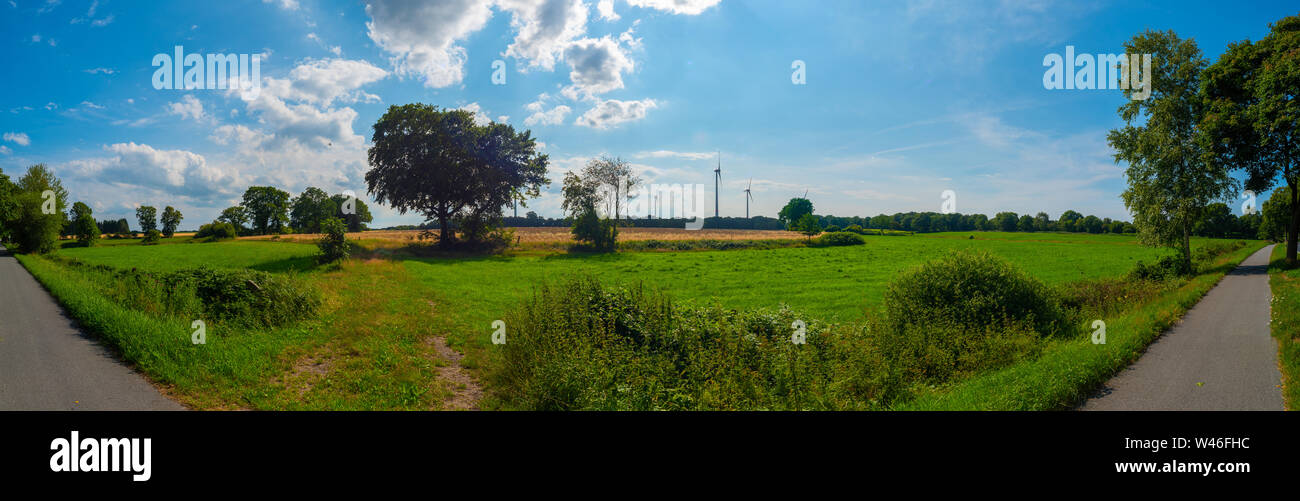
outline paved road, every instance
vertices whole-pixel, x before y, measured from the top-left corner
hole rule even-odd
[[[183,406],[163,396],[140,375],[123,363],[110,351],[81,331],[47,292],[8,251],[0,246],[0,410],[182,410]]]
[[[1268,246],[1252,255],[1227,275],[1169,331],[1153,342],[1138,361],[1108,382],[1100,393],[1082,406],[1080,410],[1283,410],[1284,405],[1280,387],[1281,377],[1277,364],[1277,345],[1269,329],[1271,294],[1267,269],[1272,246]]]

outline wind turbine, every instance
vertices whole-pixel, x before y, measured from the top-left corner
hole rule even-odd
[[[749,213],[749,205],[752,200],[752,194],[751,190],[752,186],[752,178],[750,178],[748,186],[744,191],[746,195],[746,219],[750,218]]]
[[[720,150],[718,153],[718,161],[717,168],[714,170],[715,174],[715,218],[719,216],[719,188],[721,175],[720,160]]]

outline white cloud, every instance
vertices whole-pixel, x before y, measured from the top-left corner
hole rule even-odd
[[[288,80],[266,78],[267,86],[275,86],[271,91],[281,98],[301,101],[326,106],[337,100],[351,101],[379,101],[377,96],[358,91],[361,87],[387,77],[388,72],[365,61],[359,60],[330,59],[314,60],[309,59],[290,71]]]
[[[517,32],[512,44],[508,46],[505,55],[528,61],[529,67],[539,67],[549,71],[554,69],[554,64],[565,47],[585,33],[588,13],[588,7],[579,0],[498,0],[498,5],[513,15],[511,25]]]
[[[66,166],[72,175],[109,183],[138,186],[166,191],[177,195],[202,196],[217,193],[231,186],[234,179],[232,175],[208,164],[203,156],[186,150],[160,150],[148,145],[131,142],[105,145],[104,150],[112,156],[71,161]]]
[[[592,99],[595,95],[623,88],[622,73],[633,71],[634,65],[616,41],[607,36],[599,39],[588,38],[574,42],[564,51],[564,58],[571,68],[570,77],[572,84],[561,91],[569,99]]]
[[[102,74],[111,75],[117,73],[117,70],[109,68],[98,67],[84,70],[83,71],[89,74]]]
[[[97,110],[106,108],[104,106],[88,101],[83,101],[79,104],[84,108],[93,109]]]
[[[674,14],[697,15],[711,7],[718,4],[722,0],[628,0],[628,4],[635,7],[650,8],[668,12]]]
[[[167,107],[168,114],[178,115],[183,119],[189,118],[197,121],[204,117],[205,113],[202,103],[193,95],[187,94],[182,97],[181,101],[169,103]]]
[[[717,155],[712,152],[681,152],[665,150],[659,150],[655,151],[647,151],[634,154],[633,158],[643,159],[646,158],[681,158],[693,160],[700,160],[713,158]]]
[[[491,16],[490,0],[450,0],[439,2],[411,2],[392,0],[374,0],[364,8],[371,21],[367,23],[368,35],[381,49],[392,55],[391,61],[399,75],[418,75],[427,87],[440,89],[463,81],[466,50],[456,44],[483,27]]]
[[[599,0],[597,4],[597,9],[602,19],[610,21],[615,21],[621,18],[614,10],[614,4],[613,0]]]
[[[276,4],[283,9],[288,10],[297,10],[300,6],[297,0],[263,0],[263,3],[272,3]]]
[[[488,115],[477,102],[475,102],[456,108],[456,109],[471,112],[474,116],[475,124],[480,126],[487,125],[491,122],[491,120]]]
[[[12,153],[12,151],[9,147],[1,145],[0,146],[0,154],[8,155]]]
[[[645,117],[649,110],[656,107],[657,103],[651,99],[638,100],[634,101],[608,100],[598,99],[593,107],[587,111],[575,121],[575,125],[604,129],[610,128],[626,122],[639,120]]]
[[[3,134],[3,140],[15,143],[22,146],[26,146],[30,145],[30,137],[25,133],[20,133],[8,132]]]
[[[524,126],[531,126],[539,124],[544,125],[557,125],[561,124],[572,110],[569,106],[563,105],[558,105],[553,107],[549,110],[546,109],[547,104],[552,98],[549,94],[543,93],[539,95],[537,100],[526,105],[524,109],[531,114],[524,121]]]

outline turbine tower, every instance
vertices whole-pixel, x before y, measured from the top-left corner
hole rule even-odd
[[[718,153],[718,161],[717,168],[714,170],[715,174],[715,218],[719,216],[719,196],[720,192],[719,189],[721,173],[720,164],[720,150]]]
[[[749,179],[748,187],[744,191],[746,198],[746,219],[749,219],[749,206],[752,199],[752,191],[751,193],[752,185],[752,178]]]

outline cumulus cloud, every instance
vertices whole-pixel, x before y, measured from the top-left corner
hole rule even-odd
[[[391,0],[374,0],[364,8],[371,21],[367,23],[368,35],[381,49],[392,55],[391,62],[399,74],[418,76],[428,88],[446,87],[461,82],[464,77],[465,49],[456,44],[484,26],[492,15],[489,0],[449,0],[438,2],[422,2]]]
[[[481,126],[488,125],[491,121],[488,115],[477,102],[473,102],[455,109],[467,111],[474,115],[475,124]]]
[[[197,121],[204,117],[204,109],[202,104],[197,98],[188,94],[183,96],[181,102],[173,102],[168,104],[167,109],[168,113],[174,115],[178,115],[183,119],[192,119]]]
[[[597,10],[603,20],[614,21],[620,19],[620,17],[614,10],[613,0],[600,0],[597,4]]]
[[[557,105],[548,110],[546,109],[547,103],[550,99],[549,94],[544,93],[539,96],[537,101],[527,104],[524,109],[531,113],[524,121],[524,126],[531,126],[539,124],[544,125],[557,125],[561,124],[572,110],[568,105]]]
[[[614,39],[607,36],[597,39],[588,38],[576,41],[567,48],[564,53],[565,62],[571,67],[570,78],[573,83],[562,90],[562,94],[571,99],[592,99],[595,95],[623,88],[622,73],[633,71],[634,65]]]
[[[722,0],[628,0],[628,4],[635,7],[650,8],[660,10],[674,14],[697,15],[711,7],[718,4]]]
[[[228,188],[234,179],[232,175],[208,164],[203,156],[186,150],[160,150],[148,145],[130,142],[105,145],[103,149],[111,156],[71,161],[64,167],[75,177],[82,177],[106,183],[133,185],[165,191],[176,195],[201,196],[217,193]]]
[[[512,26],[517,32],[512,44],[508,46],[505,55],[528,61],[528,67],[539,67],[548,71],[553,70],[555,62],[564,49],[574,40],[585,34],[588,11],[588,7],[579,0],[499,0],[498,5],[503,9],[512,14]]]
[[[15,143],[22,146],[26,146],[30,145],[30,137],[25,133],[21,133],[7,132],[3,134],[3,140]]]
[[[387,77],[388,72],[363,60],[324,59],[320,60],[308,60],[291,70],[288,80],[278,80],[270,79],[272,84],[285,87],[274,90],[283,98],[327,106],[337,100],[354,101],[379,101],[377,96],[357,91],[361,87]]]
[[[642,119],[646,116],[649,110],[656,107],[657,103],[651,99],[624,101],[611,99],[607,100],[598,99],[593,107],[587,111],[575,121],[575,125],[601,129],[611,128],[623,123]]]

